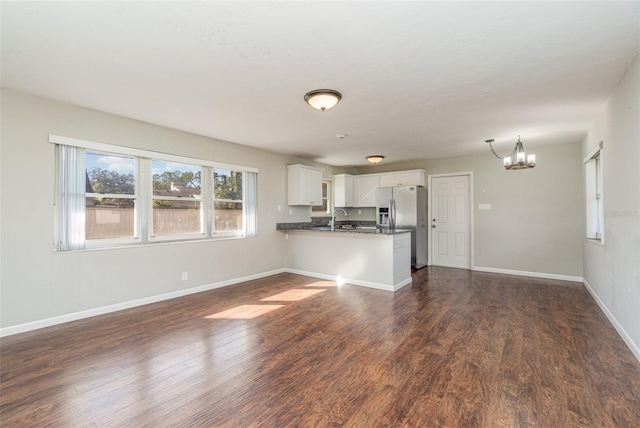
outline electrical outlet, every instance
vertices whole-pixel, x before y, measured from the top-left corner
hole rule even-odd
[[[188,272],[184,271],[186,272],[182,272],[182,281],[184,281],[188,280]]]
[[[293,215],[293,210],[291,209],[289,209],[289,215]]]

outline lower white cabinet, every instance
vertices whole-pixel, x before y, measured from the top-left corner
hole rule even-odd
[[[322,170],[304,165],[288,165],[288,205],[318,206],[322,206]]]
[[[288,235],[285,244],[285,260],[288,271],[318,278],[339,280],[355,285],[374,288],[393,292],[411,283],[411,232],[398,232],[393,234],[375,233],[362,233],[298,230],[282,230]]]

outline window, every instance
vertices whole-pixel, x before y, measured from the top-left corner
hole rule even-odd
[[[201,190],[202,166],[170,162],[159,160],[152,160],[152,213],[152,237],[186,234],[201,234],[205,233]]]
[[[50,142],[56,144],[55,215],[55,250],[60,251],[179,240],[190,240],[223,237],[244,237],[256,235],[257,212],[257,172],[255,168],[243,167],[86,141],[51,135]]]
[[[331,181],[327,180],[322,180],[322,206],[312,206],[312,214],[319,214],[323,213],[330,214],[331,212],[331,203],[330,205],[331,197]]]
[[[85,200],[85,239],[133,238],[135,234],[135,213],[136,185],[135,174],[136,166],[134,157],[116,155],[109,153],[85,150],[85,173],[86,177]]]
[[[214,169],[214,233],[237,233],[243,229],[243,181],[241,172],[219,169]]]
[[[603,145],[601,141],[598,146],[591,151],[584,161],[585,165],[586,205],[586,238],[603,243],[604,233],[603,228],[604,224],[603,219],[603,178],[602,151]]]

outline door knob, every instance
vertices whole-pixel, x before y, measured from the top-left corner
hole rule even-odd
[[[436,228],[436,225],[434,224],[433,223],[432,228]]]

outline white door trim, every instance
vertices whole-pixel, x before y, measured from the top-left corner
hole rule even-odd
[[[473,171],[468,171],[462,172],[436,174],[429,174],[427,180],[428,202],[428,213],[429,225],[431,225],[432,213],[432,178],[462,176],[469,176],[469,181],[470,185],[469,190],[469,207],[470,229],[470,238],[469,242],[470,248],[470,270],[474,270],[475,266],[474,261],[474,194],[474,188]],[[427,265],[432,265],[432,228],[428,226],[428,258]]]

